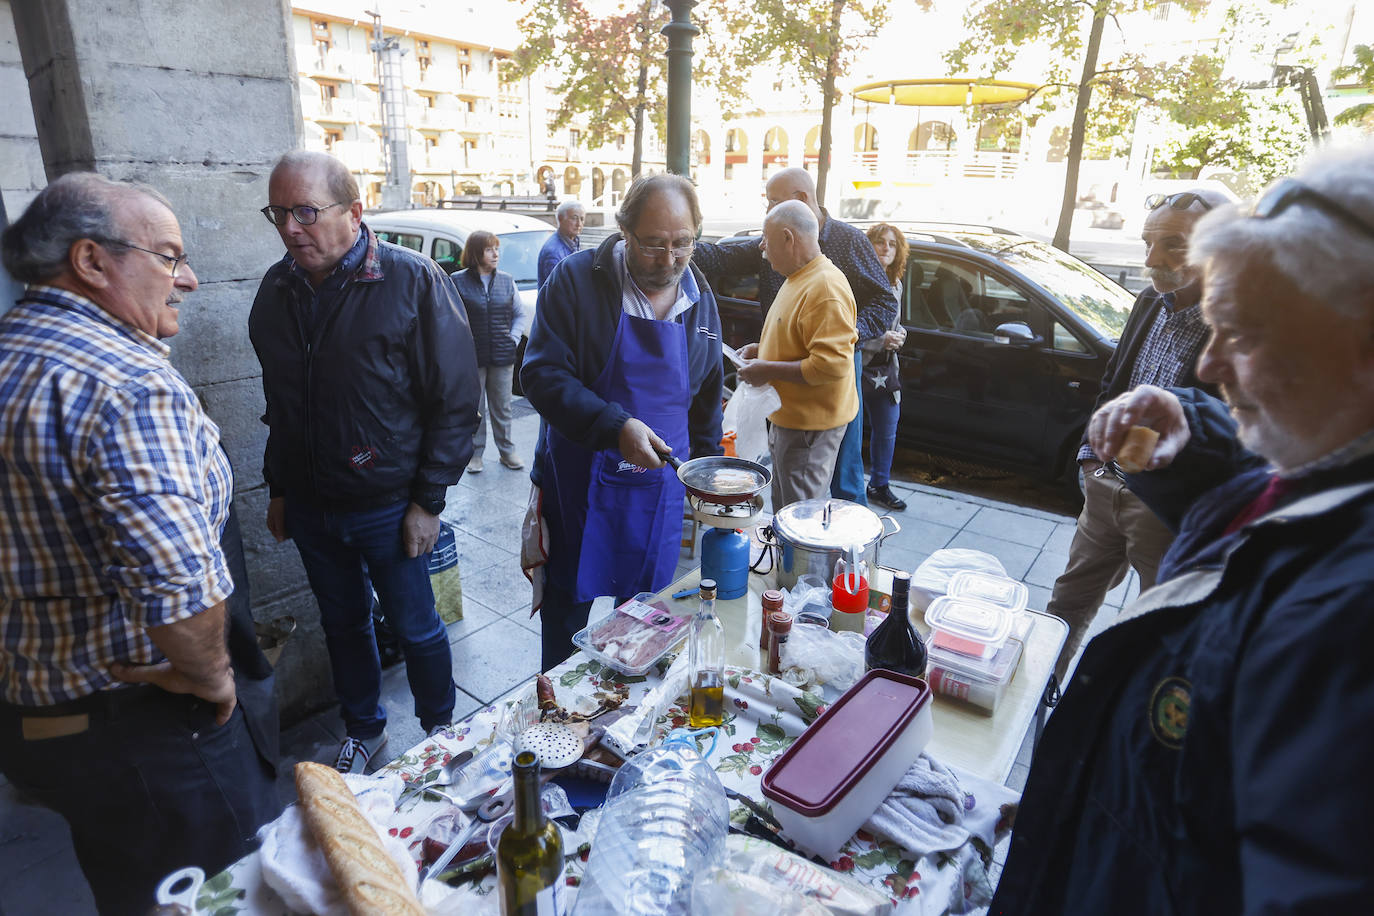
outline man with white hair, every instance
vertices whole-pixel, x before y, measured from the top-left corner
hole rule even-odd
[[[859,342],[881,338],[891,326],[900,306],[870,241],[864,233],[831,215],[819,204],[813,177],[803,168],[787,168],[772,175],[764,187],[769,211],[787,200],[803,203],[817,220],[819,250],[845,278],[856,306],[855,328]],[[759,301],[766,323],[785,279],[773,263],[763,257],[762,240],[751,239],[741,242],[721,245],[698,243],[696,260],[712,283],[722,276],[759,276]],[[829,489],[832,496],[864,504],[878,501],[894,509],[899,507],[889,488],[866,488],[862,452],[862,401],[859,405],[848,424],[840,444]],[[859,353],[851,370],[855,380],[856,400],[863,359]]]
[[[538,285],[542,287],[557,264],[562,260],[580,248],[580,236],[585,220],[585,207],[577,200],[568,200],[561,203],[556,210],[558,229],[542,246],[537,259],[537,269]]]
[[[1203,314],[1213,334],[1199,361],[1198,377],[1219,385],[1226,404],[1193,390],[1140,387],[1110,402],[1091,419],[1090,441],[1103,459],[1117,456],[1132,425],[1148,425],[1161,435],[1144,473],[1130,475],[1130,486],[1179,531],[1160,569],[1160,581],[1087,647],[1074,680],[1045,731],[1030,773],[992,914],[1287,913],[1365,912],[1374,898],[1374,838],[1367,821],[1374,804],[1374,652],[1374,621],[1369,596],[1374,590],[1374,146],[1315,158],[1296,178],[1276,182],[1253,205],[1221,207],[1198,222],[1190,247],[1204,281]]]
[[[773,384],[783,405],[770,416],[769,444],[773,462],[772,500],[775,510],[794,502],[826,496],[845,428],[860,408],[851,370],[856,339],[854,298],[844,275],[819,250],[817,218],[802,201],[783,201],[769,211],[764,224],[762,249],[772,266],[786,278],[764,322],[760,342],[742,347],[739,379],[754,385]]]

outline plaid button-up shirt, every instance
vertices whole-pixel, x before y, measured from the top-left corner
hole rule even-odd
[[[150,335],[121,322],[87,300],[55,288],[35,286],[0,321],[0,698],[17,705],[42,706],[73,700],[119,683],[108,673],[112,662],[147,664],[163,659],[144,629],[186,619],[221,602],[234,588],[218,541],[232,498],[232,475],[214,423],[206,416],[190,386],[168,361],[168,347]]]

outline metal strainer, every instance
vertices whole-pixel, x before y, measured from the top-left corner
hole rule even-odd
[[[563,723],[542,722],[530,726],[519,733],[514,742],[514,752],[529,750],[538,755],[542,769],[560,769],[571,765],[581,758],[584,749],[583,740],[572,728]]]

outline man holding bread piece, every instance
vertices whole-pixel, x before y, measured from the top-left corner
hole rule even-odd
[[[1035,752],[991,915],[1050,916],[1364,913],[1374,898],[1374,834],[1367,823],[1374,806],[1374,658],[1370,596],[1374,591],[1374,143],[1319,153],[1296,176],[1275,181],[1253,204],[1219,206],[1197,223],[1189,257],[1203,277],[1202,314],[1212,333],[1197,362],[1197,377],[1220,388],[1224,403],[1195,388],[1140,385],[1106,403],[1091,419],[1088,433],[1096,456],[1118,459],[1131,428],[1145,425],[1160,434],[1143,471],[1127,475],[1130,489],[1177,531],[1154,587],[1129,603],[1115,623],[1091,641]]]
[[[232,474],[215,425],[170,360],[167,339],[179,332],[179,303],[199,285],[169,202],[151,188],[75,171],[49,183],[3,236],[4,266],[26,286],[23,299],[0,319],[0,644],[0,769],[21,793],[60,813],[70,828],[76,856],[102,914],[146,914],[162,876],[191,864],[213,874],[254,849],[256,830],[280,811],[270,751],[256,745],[244,708],[254,700],[237,692],[226,635],[226,600],[236,588],[221,542],[233,494]]]
[[[1139,295],[1104,375],[1095,410],[1111,399],[1142,384],[1189,387],[1201,385],[1195,374],[1196,360],[1208,334],[1199,309],[1202,287],[1197,271],[1188,264],[1188,240],[1197,219],[1226,200],[1218,192],[1201,188],[1168,195],[1152,195],[1145,201],[1149,210],[1142,233],[1152,284]],[[1070,548],[1067,566],[1056,581],[1047,611],[1068,621],[1071,630],[1057,662],[1056,676],[1064,684],[1073,658],[1108,593],[1125,579],[1131,567],[1138,572],[1142,593],[1155,582],[1159,562],[1173,537],[1168,528],[1126,488],[1122,470],[1117,463],[1105,464],[1094,452],[1085,433],[1077,458],[1083,475],[1084,504]]]

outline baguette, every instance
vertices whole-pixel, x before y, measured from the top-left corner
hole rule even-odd
[[[400,867],[385,850],[375,828],[365,817],[341,775],[332,768],[313,762],[302,762],[295,765],[295,780],[305,821],[322,850],[352,916],[424,916],[425,912]]]

